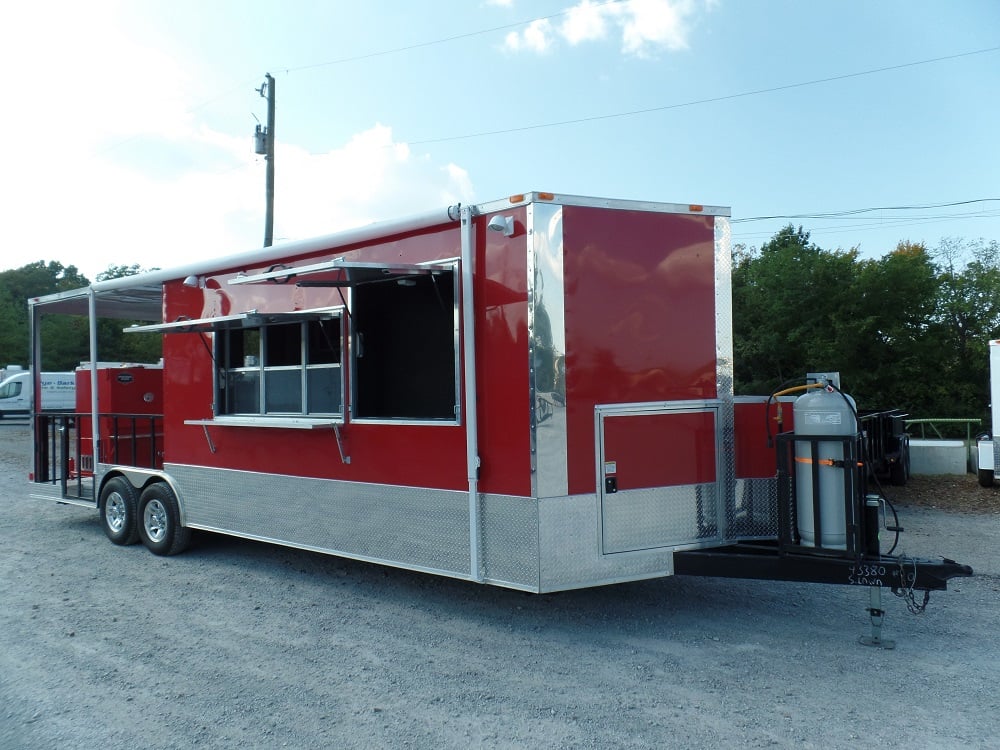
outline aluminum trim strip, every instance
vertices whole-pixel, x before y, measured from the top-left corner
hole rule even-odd
[[[527,214],[529,239],[527,271],[528,297],[528,353],[531,463],[532,469],[532,495],[536,497],[558,497],[568,494],[568,454],[566,392],[564,367],[566,351],[565,296],[563,265],[563,206],[543,203],[529,205]]]
[[[730,216],[731,208],[722,206],[700,205],[697,210],[692,207],[700,204],[688,203],[675,203],[606,198],[534,191],[512,195],[521,199],[514,201],[509,198],[480,203],[475,206],[476,212],[481,214],[501,212],[514,207],[532,204],[539,206],[549,205],[591,207],[635,211],[647,211],[677,214],[716,216]]]
[[[184,420],[184,425],[227,427],[252,427],[271,428],[304,429],[308,430],[331,427],[344,423],[343,419],[319,419],[268,417],[264,416],[256,417],[239,417],[221,416],[213,419],[200,419]]]
[[[336,285],[349,286],[371,282],[368,276],[373,274],[365,272],[377,272],[387,280],[399,277],[418,275],[428,275],[452,270],[449,266],[432,263],[415,264],[345,261],[342,256],[330,260],[298,267],[287,267],[262,273],[249,275],[238,275],[226,282],[231,285],[251,284],[280,279],[291,280],[297,277],[332,271],[344,271],[347,277]],[[361,272],[360,278],[351,280],[351,271]]]
[[[261,313],[250,311],[231,315],[187,320],[177,320],[165,323],[129,326],[123,329],[125,333],[148,332],[179,333],[206,333],[229,328],[247,328],[287,322],[297,322],[338,318],[344,310],[343,306],[333,307],[294,311]]]
[[[728,218],[717,217],[714,224],[716,333],[716,347],[717,397],[720,402],[717,438],[718,455],[720,459],[718,479],[719,490],[717,494],[719,533],[724,538],[730,538],[729,528],[733,525],[736,511],[735,424],[734,391],[734,355],[733,326],[731,228]]]

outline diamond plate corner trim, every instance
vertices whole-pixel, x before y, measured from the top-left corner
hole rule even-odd
[[[539,561],[538,502],[535,498],[493,495],[483,495],[481,504],[483,573],[485,581],[492,584],[517,588],[537,592],[539,588]]]

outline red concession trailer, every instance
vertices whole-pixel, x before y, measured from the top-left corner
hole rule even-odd
[[[840,550],[804,545],[782,494],[795,477],[778,478],[776,465],[783,446],[768,439],[780,399],[734,398],[729,209],[530,193],[190,265],[92,284],[83,289],[31,300],[34,361],[41,361],[40,317],[47,314],[85,314],[91,318],[91,361],[98,363],[96,320],[108,317],[140,322],[127,331],[163,337],[163,364],[143,374],[162,378],[162,395],[127,405],[116,428],[101,415],[114,411],[97,384],[118,376],[91,364],[89,403],[76,418],[98,450],[91,477],[68,474],[51,419],[36,417],[36,457],[34,495],[97,508],[113,542],[143,541],[158,554],[180,552],[193,528],[536,592],[544,592],[684,573],[852,583],[850,569],[865,558],[862,482],[851,479],[839,512],[849,540]],[[969,568],[928,563],[914,577],[887,563],[868,576],[887,586],[937,588]],[[157,442],[150,461],[115,459],[104,435],[135,418]]]

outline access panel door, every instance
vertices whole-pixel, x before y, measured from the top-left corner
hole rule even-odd
[[[611,554],[664,547],[694,547],[716,542],[721,538],[720,483],[718,423],[719,405],[713,402],[685,402],[599,406],[596,410],[598,472],[603,554]]]

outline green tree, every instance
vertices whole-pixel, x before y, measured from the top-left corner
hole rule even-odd
[[[940,262],[938,304],[931,323],[947,356],[940,362],[936,379],[942,391],[939,408],[944,411],[936,416],[984,416],[989,399],[988,341],[1000,335],[1000,247],[996,241],[989,242],[946,239],[939,244],[935,254]]]
[[[857,256],[855,251],[825,251],[810,242],[808,233],[788,225],[758,250],[739,248],[735,257],[733,275],[734,347],[737,391],[747,393],[767,393],[783,381],[804,375],[806,371],[842,369],[844,329],[852,314]]]
[[[90,283],[74,266],[66,266],[54,261],[38,261],[16,269],[0,272],[0,356],[4,364],[13,363],[27,364],[29,357],[29,315],[27,299],[70,290]],[[86,350],[85,325],[81,336],[80,325],[62,316],[62,321],[48,316],[42,321],[42,332],[46,341],[51,342],[42,351],[42,366],[46,369],[69,369],[78,358],[79,353]]]
[[[895,250],[879,259],[858,262],[855,286],[857,292],[852,313],[846,322],[845,356],[849,358],[850,389],[869,408],[886,408],[901,407],[913,412],[922,413],[940,398],[933,375],[941,355],[940,343],[934,340],[935,332],[930,324],[936,308],[939,283],[931,256],[923,244],[900,242]],[[900,402],[901,394],[906,404]]]

